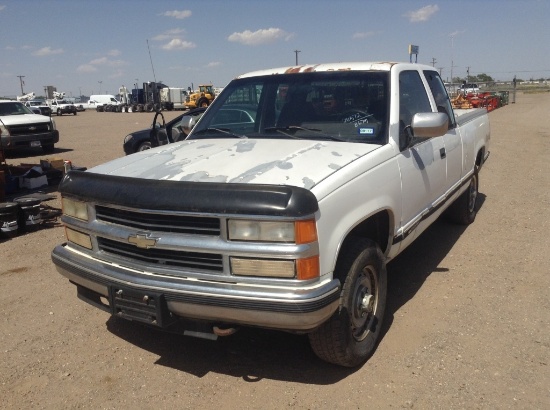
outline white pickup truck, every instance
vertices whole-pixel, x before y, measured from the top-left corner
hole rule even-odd
[[[488,156],[490,127],[485,109],[453,110],[441,78],[434,68],[413,63],[385,63],[345,63],[287,67],[250,73],[234,79],[214,101],[185,141],[156,147],[83,171],[70,171],[60,184],[67,241],[54,249],[51,257],[59,272],[76,285],[79,298],[118,317],[141,322],[165,329],[181,328],[184,334],[212,338],[229,335],[244,325],[308,334],[314,353],[327,362],[350,367],[362,364],[374,351],[384,315],[387,285],[386,266],[444,212],[458,223],[469,224],[475,219],[480,169]]]
[[[71,102],[66,100],[60,99],[54,99],[52,100],[48,100],[48,105],[50,106],[52,114],[56,114],[58,116],[65,114],[70,114],[77,115],[77,109],[75,105]]]

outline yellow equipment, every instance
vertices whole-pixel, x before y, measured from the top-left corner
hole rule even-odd
[[[201,107],[208,107],[215,97],[215,94],[212,83],[208,85],[199,85],[199,92],[194,92],[187,96],[186,100],[184,104],[186,109],[191,109]]]

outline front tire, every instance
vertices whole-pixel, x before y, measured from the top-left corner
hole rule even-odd
[[[344,254],[337,264],[334,274],[343,282],[339,307],[332,317],[313,332],[308,335],[311,347],[317,356],[327,362],[347,367],[354,367],[363,363],[370,357],[374,350],[380,334],[386,301],[387,289],[387,275],[384,255],[376,244],[372,240],[356,238],[348,244]]]
[[[138,146],[136,152],[140,152],[146,150],[151,149],[151,143],[150,141],[146,141],[142,143]]]

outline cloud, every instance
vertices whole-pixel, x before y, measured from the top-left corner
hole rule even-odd
[[[228,41],[240,43],[245,45],[249,45],[254,46],[264,44],[271,43],[280,39],[284,39],[286,41],[293,37],[293,34],[288,33],[281,29],[277,28],[271,28],[267,29],[260,29],[254,32],[246,30],[240,33],[236,32],[227,37]]]
[[[357,32],[351,37],[354,39],[363,39],[375,36],[376,34],[376,32],[372,31],[368,32]]]
[[[94,66],[90,64],[84,64],[77,67],[77,72],[86,73],[94,72],[98,71],[97,67]]]
[[[62,49],[53,49],[50,47],[44,47],[32,53],[33,55],[38,56],[46,56],[60,54],[64,53],[64,50]]]
[[[429,5],[415,11],[411,11],[407,12],[404,16],[408,18],[411,23],[414,23],[428,21],[440,8],[436,5]]]
[[[207,68],[212,68],[217,67],[221,65],[221,62],[215,61],[217,62],[211,62],[206,65]]]
[[[6,6],[4,5],[0,5],[0,11],[4,10]]]
[[[189,10],[183,10],[177,11],[179,10],[175,10],[171,11],[167,11],[163,13],[159,14],[162,16],[171,17],[178,19],[184,19],[190,17],[193,13]]]
[[[185,29],[171,29],[152,38],[152,40],[157,41],[164,41],[171,38],[180,37],[181,34],[185,33]]]
[[[115,49],[108,51],[107,55],[114,57],[119,55],[122,53],[119,50]]]
[[[190,41],[185,40],[182,35],[186,31],[183,29],[178,28],[174,29],[168,30],[152,38],[155,41],[161,41],[166,43],[160,46],[164,50],[170,51],[177,50],[185,50],[195,48],[196,44]]]
[[[197,46],[192,42],[186,41],[179,38],[174,38],[167,43],[161,46],[162,49],[167,50],[182,50],[194,48]]]
[[[98,67],[104,66],[116,68],[121,67],[128,63],[123,60],[113,60],[106,57],[102,57],[91,60],[87,63],[81,65],[77,67],[77,72],[85,73],[94,72],[98,71]],[[112,50],[107,53],[110,54],[115,50]]]

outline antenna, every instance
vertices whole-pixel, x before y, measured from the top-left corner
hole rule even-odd
[[[156,81],[156,77],[155,73],[152,59],[149,46],[148,39],[146,40],[149,54],[151,64],[153,73],[153,75],[155,83],[158,81]]]

